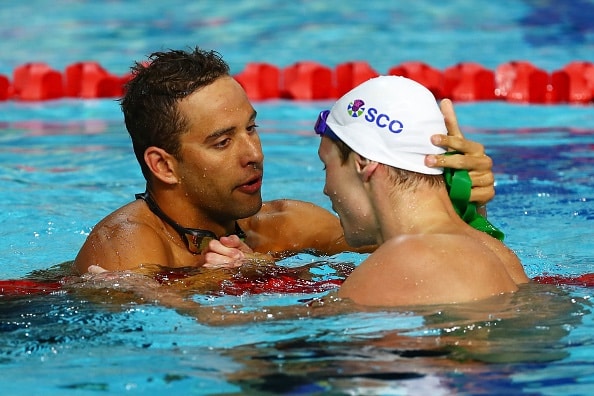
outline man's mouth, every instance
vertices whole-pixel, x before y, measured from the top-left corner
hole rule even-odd
[[[262,176],[259,176],[249,180],[247,183],[240,185],[237,189],[242,192],[248,194],[252,194],[256,193],[261,189],[262,181]]]

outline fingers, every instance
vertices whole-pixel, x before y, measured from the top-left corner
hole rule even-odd
[[[460,151],[464,156],[455,155],[451,156],[437,155],[428,155],[425,162],[427,166],[450,167],[458,169],[479,170],[490,170],[492,167],[492,162],[490,158],[486,156],[484,146],[480,143],[465,139],[460,129],[454,109],[453,104],[450,99],[443,99],[440,104],[440,108],[444,117],[448,133],[447,135],[439,134],[431,136],[432,143],[449,151]]]
[[[205,259],[204,268],[212,269],[225,268],[237,268],[241,266],[243,262],[241,259],[233,259],[229,257],[215,254],[216,253],[209,252],[204,255]]]
[[[88,267],[87,271],[91,274],[98,274],[102,273],[107,272],[107,270],[97,265],[92,265]]]
[[[493,173],[489,170],[483,172],[475,171],[468,172],[471,179],[473,188],[481,188],[486,187],[493,188],[495,182]]]
[[[479,206],[483,206],[487,204],[491,200],[492,200],[495,194],[495,190],[493,186],[478,187],[474,187],[471,189],[471,193],[469,201],[477,203]]]
[[[448,132],[448,136],[465,138],[464,137],[459,127],[453,104],[451,100],[446,98],[440,102],[440,109],[444,117],[446,126]]]
[[[484,155],[483,146],[479,144],[480,148],[475,151],[476,156],[470,153],[465,154],[441,155],[431,155],[426,157],[425,162],[428,166],[458,169],[465,169],[469,170],[469,175],[471,179],[472,185],[470,200],[472,202],[476,202],[482,205],[493,199],[495,194],[494,183],[494,175],[492,171],[493,162],[490,156]],[[468,145],[460,145],[456,147],[468,147]],[[479,155],[482,150],[483,154]]]
[[[462,136],[452,136],[440,134],[436,134],[431,137],[431,142],[435,145],[443,148],[449,151],[459,151],[465,154],[473,156],[485,156],[485,151],[484,147],[481,143],[469,140],[468,140]]]
[[[99,266],[93,265],[88,268],[88,272],[82,275],[75,281],[65,284],[66,287],[82,289],[115,289],[125,291],[132,291],[136,292],[151,289],[157,288],[161,285],[155,280],[150,277],[129,270],[123,271],[109,271]]]
[[[229,248],[236,248],[246,253],[252,253],[253,251],[249,246],[236,235],[231,235],[227,236],[224,236],[219,239],[219,242],[223,245]]]
[[[475,154],[468,152],[465,154],[441,155],[427,155],[425,159],[425,165],[432,167],[444,167],[458,169],[466,169],[471,172],[475,171],[480,173],[487,172],[492,172],[493,163],[491,157],[484,154],[480,155],[478,150]],[[469,143],[476,143],[474,142],[465,141]]]
[[[252,249],[248,246],[235,235],[225,237],[221,237],[220,240],[211,240],[205,252],[203,252],[205,262],[203,266],[206,268],[235,268],[241,266],[241,265],[246,253],[252,253]]]
[[[495,196],[494,181],[494,176],[492,171],[493,163],[492,158],[486,155],[484,146],[480,143],[465,139],[459,127],[453,104],[450,99],[443,99],[440,103],[440,109],[443,115],[448,133],[447,135],[440,134],[432,136],[431,140],[434,145],[441,147],[449,151],[457,151],[462,154],[444,155],[428,155],[425,159],[425,164],[430,167],[435,167],[459,169],[465,169],[469,171],[469,175],[472,181],[472,185],[470,201],[478,203],[482,205],[491,200]]]

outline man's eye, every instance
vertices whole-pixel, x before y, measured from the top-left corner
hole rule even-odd
[[[230,138],[227,138],[215,143],[215,147],[220,148],[224,147],[228,145],[230,141]]]

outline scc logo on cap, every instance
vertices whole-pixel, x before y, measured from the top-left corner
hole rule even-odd
[[[404,126],[401,121],[395,119],[393,120],[386,114],[380,112],[376,108],[370,107],[366,109],[364,100],[357,99],[348,104],[347,111],[351,117],[356,118],[364,115],[364,120],[370,123],[373,123],[381,128],[386,128],[391,132],[396,134],[402,132]]]

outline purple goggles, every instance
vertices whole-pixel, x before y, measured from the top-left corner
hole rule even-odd
[[[330,110],[323,110],[319,115],[314,127],[314,131],[321,136],[325,136],[335,141],[341,141],[338,137],[331,129],[326,123]]]

